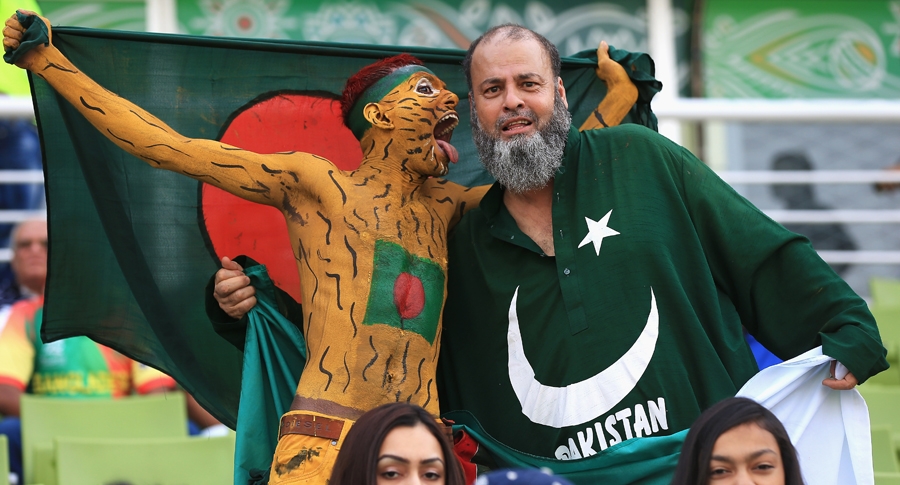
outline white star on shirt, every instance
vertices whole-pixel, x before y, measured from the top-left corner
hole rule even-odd
[[[611,209],[607,214],[602,217],[599,221],[595,221],[585,216],[585,220],[588,227],[588,233],[578,246],[579,249],[592,241],[597,257],[599,253],[603,239],[606,237],[618,235],[621,233],[608,227],[608,224],[612,211]]]

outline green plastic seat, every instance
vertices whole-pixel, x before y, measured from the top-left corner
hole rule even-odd
[[[137,485],[217,485],[233,483],[234,448],[235,438],[233,433],[223,437],[209,438],[169,438],[134,440],[126,439],[57,438],[55,450],[59,485],[92,485],[122,482]]]
[[[105,438],[168,438],[187,437],[187,418],[185,398],[182,392],[129,397],[118,399],[71,399],[43,397],[24,394],[21,399],[21,411],[24,484],[41,483],[45,485],[56,485],[56,470],[54,464],[54,439],[60,437]]]
[[[873,304],[877,306],[886,307],[900,307],[900,280],[894,279],[874,277],[870,281],[870,288]]]
[[[900,306],[890,306],[879,303],[873,303],[870,309],[877,323],[883,344],[887,350],[887,359],[891,367],[887,370],[877,375],[870,378],[869,382],[886,385],[893,385],[900,386]]]
[[[0,485],[9,485],[9,479],[10,471],[8,457],[8,441],[6,435],[0,435]]]
[[[897,455],[893,441],[891,427],[886,425],[879,425],[871,427],[871,433],[873,460],[873,467],[875,472],[896,473],[900,473],[900,465],[897,460]]]
[[[900,406],[900,386],[885,386],[867,383],[858,387],[859,391],[866,401],[868,407],[871,426],[874,428],[883,426],[890,427],[895,450],[900,442],[900,412],[897,411]]]
[[[900,485],[900,473],[895,473],[875,472],[875,485]]]

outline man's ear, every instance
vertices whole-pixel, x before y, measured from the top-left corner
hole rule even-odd
[[[373,127],[377,127],[383,129],[393,129],[394,125],[381,105],[377,103],[368,103],[363,109],[363,113],[365,118]]]
[[[560,76],[557,80],[557,89],[560,96],[564,105],[568,108],[568,104],[566,96],[566,93],[562,78]]]

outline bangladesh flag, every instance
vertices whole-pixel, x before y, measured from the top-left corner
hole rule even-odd
[[[252,204],[184,176],[155,169],[114,146],[39,78],[31,77],[43,147],[51,245],[43,338],[47,341],[82,334],[170,374],[222,422],[234,428],[240,394],[242,353],[215,333],[204,311],[205,286],[222,256],[248,255],[266,265],[275,284],[299,300],[299,281],[283,218],[276,209]],[[322,155],[343,169],[353,169],[362,156],[358,143],[341,121],[338,97],[348,76],[377,59],[403,52],[415,54],[460,96],[460,125],[453,140],[462,161],[451,167],[450,180],[469,185],[491,182],[479,164],[469,133],[469,109],[461,63],[463,51],[282,41],[245,40],[104,31],[75,28],[55,28],[53,41],[77,66],[108,89],[148,110],[188,137],[216,139],[257,152],[297,150]],[[563,77],[576,124],[588,117],[605,94],[605,86],[595,77],[593,54],[563,60]],[[633,121],[654,125],[649,100],[660,87],[653,78],[650,58],[611,49],[613,57],[627,66],[641,93],[641,100],[630,115]],[[422,292],[439,283],[425,261],[393,261],[390,248],[385,248],[384,275],[407,274],[410,282],[425,281]],[[391,316],[398,325],[416,328],[419,313],[435,311],[425,306]]]

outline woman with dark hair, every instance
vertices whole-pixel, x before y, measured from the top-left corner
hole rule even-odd
[[[463,471],[442,428],[430,414],[421,407],[404,403],[389,403],[364,413],[355,423],[348,433],[336,460],[329,485],[370,485],[420,483],[443,485],[464,485],[465,481]]]
[[[747,398],[736,397],[721,401],[701,414],[688,432],[671,485],[693,485],[742,483],[765,484],[804,485],[796,452],[784,427],[775,415],[761,405]]]

